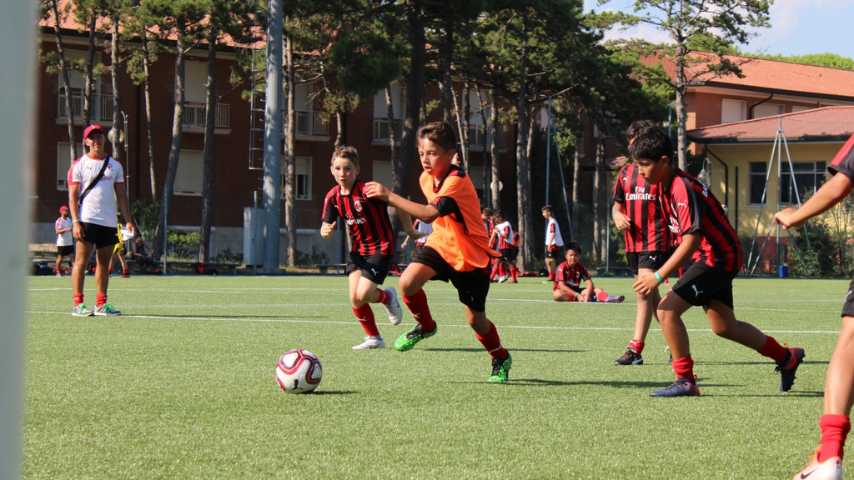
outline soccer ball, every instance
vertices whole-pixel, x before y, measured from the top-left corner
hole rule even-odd
[[[276,380],[282,390],[288,393],[309,393],[316,389],[320,382],[322,377],[322,369],[320,361],[318,357],[310,351],[302,349],[293,349],[286,352],[279,358],[276,368]]]

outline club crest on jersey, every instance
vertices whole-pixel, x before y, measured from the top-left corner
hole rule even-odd
[[[357,199],[353,201],[354,207],[355,211],[360,213],[363,211],[363,207],[361,202],[359,199]]]

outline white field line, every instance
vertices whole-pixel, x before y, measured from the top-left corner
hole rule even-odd
[[[319,319],[277,318],[215,318],[200,316],[183,316],[179,317],[166,315],[126,315],[122,314],[121,319],[167,320],[172,321],[194,321],[264,323],[329,325],[353,325],[355,321],[344,321]],[[554,326],[512,325],[500,324],[501,329],[568,331],[595,331],[626,332],[633,331],[633,328],[625,327],[568,326]],[[829,335],[837,335],[839,330],[790,330],[764,329],[762,332],[776,334]],[[29,310],[25,313],[31,314],[71,316],[68,311],[42,310]],[[442,327],[469,328],[468,324],[441,323]],[[694,333],[704,333],[711,334],[711,330],[707,328],[699,329],[689,327],[688,331]]]

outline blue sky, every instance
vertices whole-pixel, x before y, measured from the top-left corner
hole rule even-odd
[[[854,59],[854,0],[776,0],[771,8],[770,15],[771,28],[757,30],[747,45],[742,46],[744,51],[774,54],[793,55],[830,52]],[[662,41],[666,39],[662,34],[651,27],[644,26],[625,31],[614,31],[606,33],[606,38],[641,37],[653,41]],[[623,9],[630,12],[633,0],[611,0],[603,6],[595,8],[610,10]],[[589,10],[597,5],[597,0],[584,0],[585,9]]]

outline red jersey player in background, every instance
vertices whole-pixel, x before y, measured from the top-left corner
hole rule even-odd
[[[485,304],[490,284],[487,269],[491,257],[498,254],[488,247],[488,239],[480,214],[480,204],[473,183],[463,170],[451,162],[456,155],[456,140],[451,126],[442,122],[432,122],[421,127],[417,133],[419,157],[424,170],[419,180],[427,205],[419,204],[395,194],[379,183],[371,182],[365,187],[369,197],[387,200],[389,204],[415,217],[433,224],[433,231],[424,247],[418,250],[401,276],[400,285],[405,303],[419,324],[396,340],[395,349],[407,352],[423,339],[433,336],[437,330],[437,324],[432,318],[423,287],[429,280],[450,281],[458,292],[458,298],[464,305],[467,322],[474,331],[477,339],[492,358],[492,369],[489,382],[504,383],[508,381],[512,358],[502,344],[496,327],[485,315]]]
[[[663,265],[672,252],[672,239],[662,207],[659,201],[658,185],[647,183],[639,173],[637,166],[633,163],[626,163],[621,169],[616,178],[613,195],[612,217],[616,227],[624,233],[625,250],[628,264],[636,280],[640,276],[652,274]],[[644,348],[652,317],[655,313],[661,298],[657,287],[648,296],[636,292],[636,313],[633,335],[622,355],[614,361],[619,365],[643,365],[642,352]],[[650,121],[635,121],[627,129],[628,146],[632,145],[635,136],[640,128],[654,126]]]
[[[658,315],[663,333],[673,356],[672,366],[677,379],[671,386],[652,392],[655,397],[696,396],[701,393],[696,384],[686,328],[680,316],[693,305],[704,307],[713,332],[718,335],[746,346],[775,361],[781,376],[780,391],[788,391],[793,386],[797,369],[805,356],[802,348],[786,348],[751,324],[736,319],[733,309],[732,281],[742,266],[743,257],[741,245],[720,204],[704,184],[672,165],[673,149],[667,132],[658,127],[641,129],[630,148],[630,152],[641,174],[648,183],[658,184],[661,201],[672,231],[680,237],[678,247],[664,265],[652,274],[639,275],[633,286],[636,292],[648,295],[690,257],[693,261],[679,280],[659,303]]]
[[[612,296],[602,289],[595,287],[590,275],[581,262],[581,250],[578,244],[571,242],[566,247],[565,260],[556,268],[552,294],[554,301],[577,302],[592,302],[619,303],[624,300],[624,296]]]
[[[850,428],[849,416],[854,396],[854,278],[847,292],[841,313],[842,323],[836,346],[827,369],[824,392],[824,408],[819,423],[821,434],[820,446],[806,467],[794,479],[825,480],[839,480],[843,479],[842,461],[844,444]],[[835,156],[828,168],[833,177],[828,181],[807,201],[799,209],[787,208],[775,214],[775,221],[786,228],[794,228],[803,224],[806,220],[822,213],[843,200],[854,188],[854,136],[851,136],[842,148]]]
[[[514,231],[510,223],[500,211],[496,211],[493,217],[496,223],[489,244],[495,243],[501,256],[497,261],[493,272],[497,269],[498,276],[497,280],[500,284],[511,278],[513,283],[518,283],[518,269],[515,264],[518,247],[514,245]]]
[[[394,254],[395,240],[386,202],[378,199],[368,199],[363,190],[365,183],[358,179],[359,159],[357,149],[349,146],[342,146],[335,149],[332,157],[330,171],[337,184],[327,194],[324,201],[322,224],[320,233],[323,238],[328,238],[332,235],[336,222],[340,217],[346,223],[351,242],[351,250],[347,269],[349,285],[349,295],[354,316],[358,319],[367,337],[362,343],[353,346],[354,351],[384,347],[384,341],[378,329],[370,303],[380,303],[386,308],[391,324],[398,325],[402,319],[402,311],[395,288],[379,288],[388,274]],[[399,212],[402,224],[409,235],[414,235],[410,218],[405,212]]]

